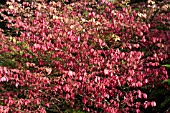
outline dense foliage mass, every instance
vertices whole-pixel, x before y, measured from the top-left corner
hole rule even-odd
[[[98,2],[94,0],[80,0],[67,5],[61,0],[57,2],[53,1],[34,0],[33,2],[22,2],[12,1],[0,6],[1,24],[5,24],[0,31],[0,113],[17,112],[33,112],[31,113],[39,112],[43,113],[50,112],[71,112],[71,110],[78,110],[84,112],[124,113],[133,112],[137,113],[147,111],[157,112],[161,109],[169,110],[163,107],[168,105],[169,99],[168,93],[169,89],[169,84],[162,84],[164,80],[168,81],[167,67],[170,51],[170,17],[169,6],[164,2],[157,3],[150,1],[146,4],[137,4],[129,6],[127,2],[118,1],[114,3],[102,1]],[[160,102],[160,94],[163,98]]]

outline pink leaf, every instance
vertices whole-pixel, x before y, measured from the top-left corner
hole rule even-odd
[[[50,75],[52,71],[52,68],[45,68],[48,76],[49,75]]]
[[[4,76],[4,78],[3,76],[0,80],[0,82],[4,82],[7,81],[8,83],[8,78]]]
[[[156,102],[154,101],[152,101],[151,104],[152,107],[155,107],[156,106]]]

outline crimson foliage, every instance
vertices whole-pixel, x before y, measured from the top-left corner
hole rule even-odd
[[[161,18],[168,19],[169,13],[158,15],[155,21],[150,22],[146,20],[152,15],[144,15],[132,9],[131,6],[125,6],[120,4],[108,2],[97,3],[94,1],[90,2],[82,1],[66,5],[61,2],[53,2],[47,3],[42,0],[38,0],[32,3],[26,2],[21,3],[15,2],[9,2],[0,9],[1,15],[7,22],[6,26],[16,32],[14,34],[7,30],[1,29],[0,34],[0,107],[0,112],[6,113],[11,112],[39,112],[46,113],[47,110],[53,110],[53,112],[60,112],[69,109],[81,109],[90,112],[106,112],[110,113],[125,112],[140,112],[144,109],[156,106],[155,98],[148,98],[151,91],[160,86],[163,80],[168,79],[168,74],[165,68],[160,64],[168,59],[170,51],[169,46],[170,32],[167,30],[157,29],[158,22],[164,22]],[[150,11],[154,11],[154,7],[148,7]],[[166,90],[169,87],[165,86]]]

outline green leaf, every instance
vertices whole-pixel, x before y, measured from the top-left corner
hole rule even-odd
[[[112,38],[116,41],[120,41],[120,37],[118,35],[114,34],[112,34]]]
[[[162,102],[160,107],[162,108],[163,107],[170,102],[170,96],[167,96],[165,100],[163,101],[165,102]]]
[[[56,59],[57,61],[61,61],[63,59],[58,57]]]
[[[84,11],[83,14],[85,17],[88,17],[88,11]]]
[[[22,47],[25,49],[29,49],[29,46],[25,45]]]
[[[125,64],[127,62],[125,60],[121,60],[122,64]]]
[[[19,52],[21,56],[23,55],[23,51],[21,51]]]
[[[17,38],[13,38],[12,40],[15,44],[17,42],[16,39]]]
[[[161,65],[168,68],[170,68],[170,64],[164,64],[166,65]]]
[[[166,83],[170,84],[170,79],[167,79],[162,82],[164,83]]]
[[[100,9],[104,9],[104,8],[103,4],[102,6],[97,7],[97,9],[102,10]]]
[[[63,47],[62,49],[64,52],[67,48],[68,47]]]

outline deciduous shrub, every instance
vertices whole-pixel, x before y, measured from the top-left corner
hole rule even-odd
[[[157,21],[150,22],[146,21],[147,17],[141,17],[137,12],[132,10],[131,6],[125,6],[120,4],[108,2],[98,3],[94,1],[90,2],[83,1],[77,2],[67,5],[61,2],[54,2],[47,3],[42,0],[38,0],[32,3],[26,2],[21,3],[15,2],[9,2],[1,9],[1,15],[7,22],[6,26],[14,30],[16,35],[12,35],[10,31],[5,33],[3,28],[0,32],[0,79],[0,112],[42,112],[44,113],[48,111],[52,112],[61,112],[67,109],[77,109],[89,112],[106,112],[110,113],[125,112],[135,112],[139,113],[145,109],[157,106],[154,98],[148,98],[152,91],[158,87],[162,86],[168,91],[168,87],[163,85],[161,81],[168,79],[168,74],[165,68],[162,64],[169,58],[169,40],[170,36],[168,31],[155,28]],[[168,19],[169,12],[163,16]],[[5,15],[7,12],[10,16]]]

